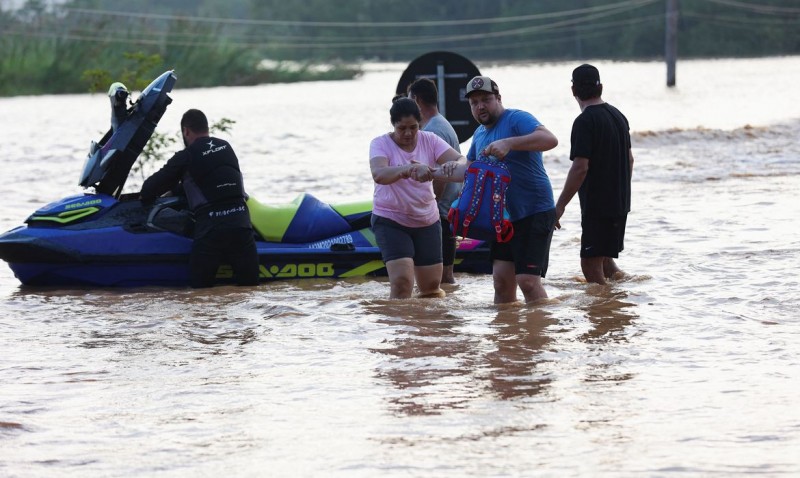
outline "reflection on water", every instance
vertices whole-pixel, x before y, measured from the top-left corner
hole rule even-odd
[[[620,366],[625,369],[626,356],[615,353],[614,348],[628,343],[628,329],[637,317],[636,312],[636,304],[624,301],[628,295],[627,291],[614,289],[612,285],[602,285],[592,284],[587,287],[587,297],[591,302],[582,308],[586,313],[586,317],[590,324],[590,328],[580,336],[579,340],[590,346],[590,352],[601,355],[601,359],[591,363],[585,379],[588,382],[620,382],[633,379],[635,374],[619,370]]]
[[[542,366],[547,361],[541,357],[542,353],[553,340],[546,328],[557,323],[548,311],[531,307],[507,306],[500,308],[491,324],[492,332],[487,338],[495,345],[495,350],[486,354],[484,359],[488,367],[488,378],[492,391],[501,399],[538,395],[546,390],[552,379]]]
[[[628,296],[628,292],[621,290],[614,290],[605,285],[591,285],[587,290],[587,294],[593,302],[581,308],[586,311],[586,316],[593,327],[581,336],[581,340],[589,343],[598,344],[623,341],[627,340],[625,329],[632,324],[637,317],[635,310],[636,304],[623,300]]]
[[[376,369],[376,376],[391,383],[398,392],[388,399],[393,411],[410,415],[440,414],[444,409],[465,409],[472,400],[485,399],[486,390],[503,400],[534,396],[545,391],[551,379],[541,365],[547,361],[540,355],[553,340],[546,329],[557,322],[547,310],[522,306],[518,304],[495,307],[494,318],[476,331],[474,321],[448,311],[447,306],[435,301],[375,301],[366,308],[380,317],[376,322],[392,329],[392,336],[373,351],[389,358]]]
[[[248,308],[251,303],[255,289],[242,289],[231,286],[224,286],[205,291],[186,289],[143,288],[125,290],[105,289],[58,289],[22,287],[10,295],[7,305],[30,311],[43,308],[57,308],[65,315],[44,320],[54,322],[53,329],[82,338],[75,346],[90,349],[115,349],[122,354],[134,354],[155,349],[174,350],[194,349],[204,355],[235,354],[254,341],[265,328],[253,322],[248,315],[230,312]],[[287,306],[276,305],[263,310],[265,316],[280,315],[291,309]],[[81,319],[69,318],[70,313]]]
[[[438,414],[443,409],[463,407],[476,393],[474,387],[475,363],[480,340],[462,331],[463,319],[449,312],[444,305],[435,300],[412,300],[403,301],[377,301],[367,306],[367,310],[379,317],[376,322],[390,328],[393,332],[392,337],[374,351],[387,356],[389,361],[376,370],[376,376],[391,383],[399,392],[388,400],[394,411],[410,415]]]

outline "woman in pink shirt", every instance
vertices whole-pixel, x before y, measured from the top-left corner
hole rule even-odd
[[[442,273],[441,230],[439,215],[431,179],[462,181],[467,160],[435,134],[420,130],[421,115],[415,101],[402,97],[393,102],[390,114],[393,131],[372,140],[370,147],[370,166],[375,185],[373,204],[372,227],[389,275],[391,299],[410,298],[416,280],[420,297],[441,297],[445,293],[439,288]]]

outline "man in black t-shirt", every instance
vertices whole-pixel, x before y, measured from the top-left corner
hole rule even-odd
[[[593,65],[582,64],[572,72],[572,91],[582,112],[574,121],[572,129],[570,158],[573,162],[556,206],[556,228],[560,228],[560,219],[573,196],[578,193],[582,212],[581,267],[587,281],[602,284],[608,279],[622,274],[614,260],[622,250],[627,217],[631,202],[631,178],[634,160],[632,155],[628,121],[620,111],[601,99],[602,87],[597,69]]]
[[[238,285],[257,285],[259,276],[258,258],[238,159],[230,144],[221,139],[209,136],[208,122],[203,112],[196,109],[189,109],[181,118],[181,129],[185,148],[174,155],[161,169],[145,180],[141,190],[141,199],[145,204],[181,184],[195,218],[194,239],[190,259],[190,283],[192,287],[212,287],[220,262],[227,261],[232,267]]]

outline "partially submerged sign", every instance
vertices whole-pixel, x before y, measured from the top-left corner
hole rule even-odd
[[[439,111],[453,126],[458,136],[459,142],[463,142],[471,137],[478,125],[472,116],[468,102],[464,97],[466,84],[472,77],[481,75],[478,69],[469,59],[455,53],[443,51],[438,51],[425,54],[417,58],[410,63],[401,76],[396,89],[396,94],[405,94],[409,85],[418,78],[430,78],[436,83],[439,94]]]

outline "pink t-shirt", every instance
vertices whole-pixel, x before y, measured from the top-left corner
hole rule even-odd
[[[426,227],[439,220],[439,214],[431,182],[419,182],[409,178],[400,180],[388,185],[375,184],[373,203],[373,211],[376,215],[390,219],[406,227]],[[412,160],[434,167],[438,167],[436,160],[451,147],[434,133],[420,130],[417,134],[417,146],[411,153],[401,149],[387,133],[374,139],[370,145],[370,158],[385,157],[389,160],[389,166],[398,166],[410,164]]]

